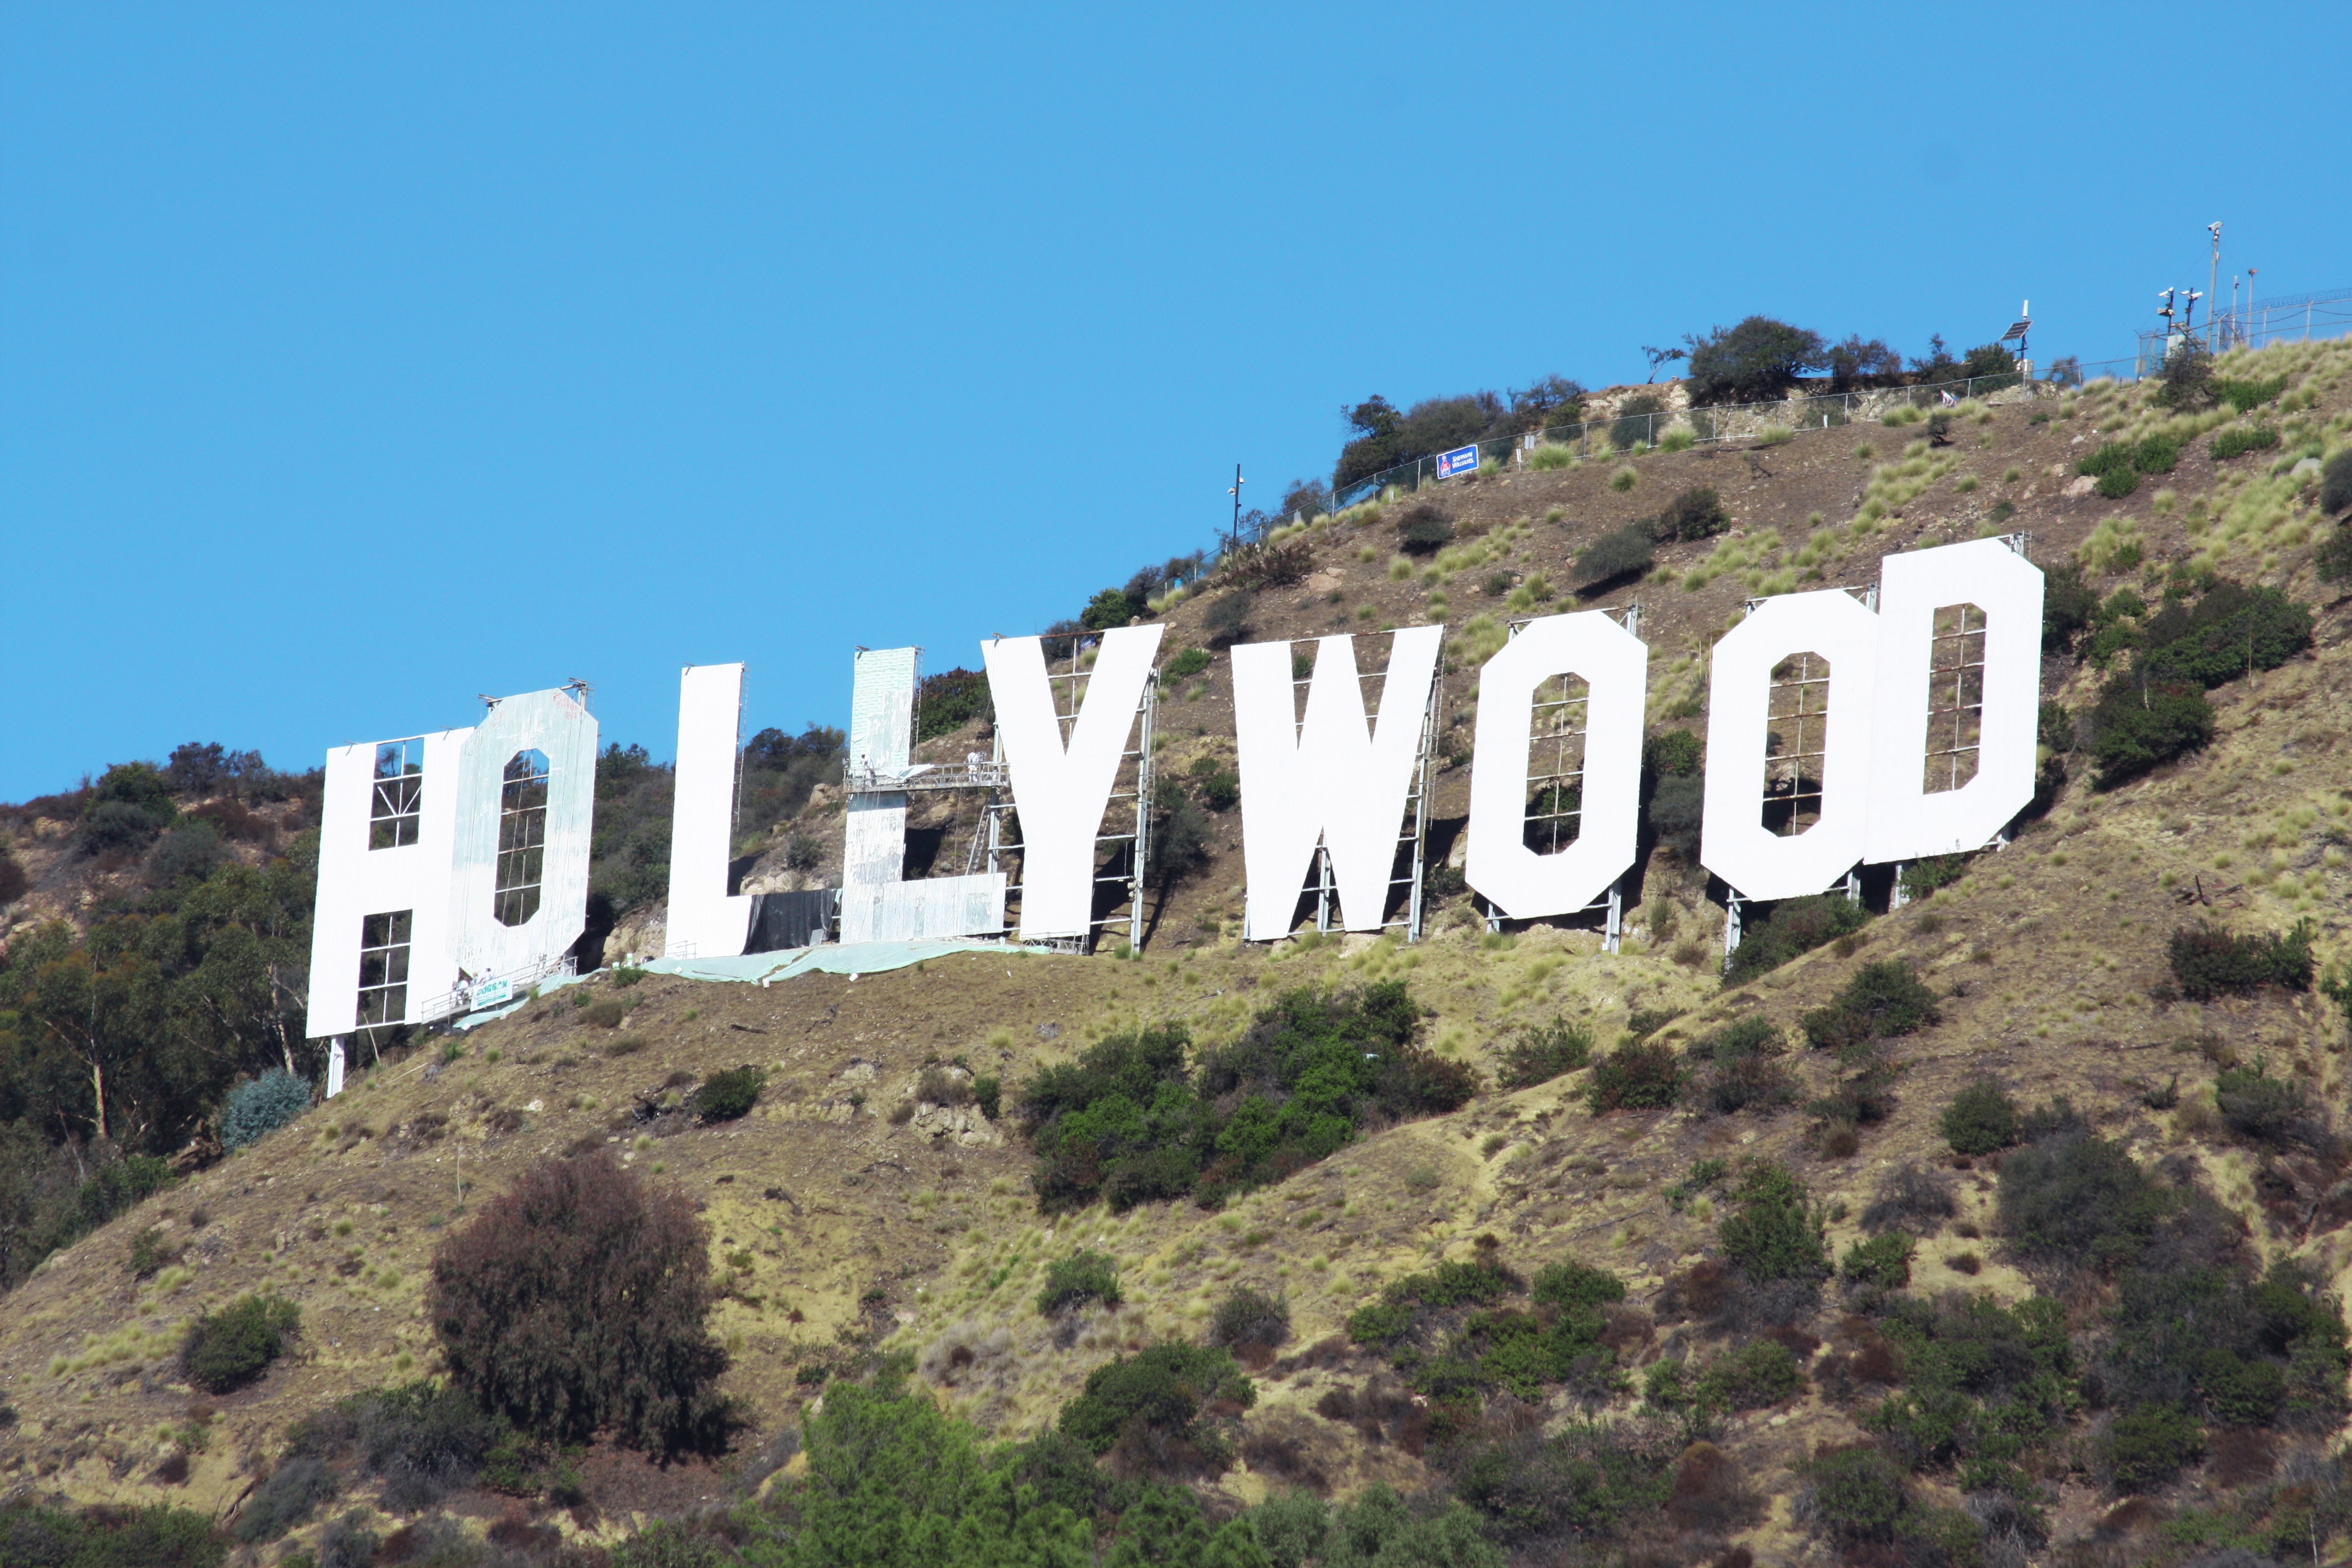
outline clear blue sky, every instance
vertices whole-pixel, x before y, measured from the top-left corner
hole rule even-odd
[[[2203,223],[2226,220],[2223,278],[2252,261],[2265,293],[2352,284],[2341,13],[2315,7],[1266,7],[1082,8],[35,5],[0,9],[0,530],[9,658],[0,695],[0,800],[60,788],[105,763],[209,738],[300,768],[331,745],[474,721],[476,696],[591,679],[606,735],[669,752],[680,664],[747,659],[750,726],[841,719],[853,645],[924,644],[926,668],[976,663],[978,637],[1035,630],[1140,564],[1207,542],[1237,458],[1265,501],[1291,477],[1328,471],[1344,403],[1507,387],[1554,371],[1595,385],[1642,377],[1640,348],[1761,310],[1836,334],[1985,342],[2032,297],[2040,354],[2125,355],[2164,285],[2206,279]],[[2250,46],[2242,71],[2205,48],[2213,26]]]

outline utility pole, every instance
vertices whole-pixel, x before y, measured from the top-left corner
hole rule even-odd
[[[1233,497],[1233,521],[1229,550],[1237,548],[1239,542],[1239,524],[1241,518],[1241,504],[1242,488],[1245,481],[1243,477],[1241,464],[1237,462],[1234,485],[1228,493]]]
[[[2211,258],[2207,297],[2209,303],[2209,335],[2210,339],[2213,313],[2211,306],[2218,285],[2218,264],[2221,244],[2221,222],[2216,221],[2207,226],[2211,237]]]

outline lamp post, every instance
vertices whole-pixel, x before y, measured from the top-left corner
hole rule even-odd
[[[1238,534],[1241,513],[1241,502],[1242,488],[1245,482],[1242,473],[1242,466],[1237,462],[1234,485],[1228,493],[1233,497],[1233,521],[1229,550],[1237,548],[1239,541]]]
[[[2218,284],[2218,263],[2221,243],[2221,221],[2216,221],[2207,226],[2211,237],[2211,255],[2207,298],[2209,301],[2209,339],[2211,335],[2212,313],[2210,301],[2214,299]]]

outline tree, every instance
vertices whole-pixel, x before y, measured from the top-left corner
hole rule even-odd
[[[1766,401],[1782,395],[1804,372],[1824,363],[1824,345],[1819,334],[1763,315],[1753,315],[1728,329],[1716,326],[1706,337],[1687,337],[1692,402],[1705,404]]]
[[[708,1447],[723,1438],[731,1417],[713,1388],[729,1358],[704,1331],[710,1302],[707,1231],[688,1199],[676,1191],[655,1194],[601,1152],[538,1165],[444,1245],[433,1266],[427,1309],[455,1379],[489,1409],[549,1439],[575,1443],[610,1427],[626,1443],[667,1448]]]
[[[1686,359],[1689,352],[1685,348],[1643,345],[1642,352],[1648,361],[1649,372],[1645,379],[1645,384],[1654,384],[1657,373],[1666,364]]]
[[[1825,350],[1823,359],[1832,377],[1832,390],[1843,393],[1861,381],[1898,374],[1902,368],[1902,356],[1881,339],[1864,340],[1856,333]]]

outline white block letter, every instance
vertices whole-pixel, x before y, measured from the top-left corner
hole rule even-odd
[[[1868,804],[1877,618],[1845,593],[1832,590],[1768,599],[1716,645],[1713,655],[1701,861],[1746,898],[1765,900],[1820,893],[1864,857]],[[1821,764],[1821,816],[1813,825],[1796,837],[1778,837],[1762,825],[1772,670],[1783,658],[1807,651],[1827,659],[1830,667]],[[1796,749],[1792,732],[1783,742]]]
[[[1646,646],[1603,612],[1591,611],[1537,618],[1481,669],[1465,874],[1469,884],[1516,920],[1571,912],[1587,908],[1633,862],[1637,837],[1642,737],[1646,689]],[[1531,718],[1536,692],[1545,679],[1568,673],[1582,678],[1588,689],[1578,837],[1568,848],[1541,855],[1525,845]]]
[[[1023,860],[1020,937],[1024,940],[1086,935],[1092,919],[1096,840],[1164,627],[1157,625],[1107,630],[1066,748],[1038,637],[992,640],[982,646],[1020,825]]]
[[[1872,799],[1864,858],[1874,864],[1980,848],[2033,798],[2044,574],[2000,540],[1988,539],[1887,557],[1883,561]],[[1927,793],[1924,786],[1936,611],[1956,605],[1972,605],[1985,616],[1976,774],[1958,789]],[[1948,731],[1936,737],[1939,747],[1955,743]],[[1953,701],[1947,674],[1941,700]]]
[[[306,1035],[310,1038],[348,1034],[361,1024],[421,1022],[425,1005],[446,997],[457,979],[448,921],[460,760],[471,730],[455,730],[406,740],[335,748],[327,753]],[[377,919],[382,939],[371,951],[367,975],[372,1016],[360,1018],[363,925]]]
[[[1248,644],[1232,649],[1247,886],[1246,937],[1253,941],[1286,937],[1312,852],[1319,839],[1330,854],[1343,926],[1354,931],[1380,929],[1402,831],[1402,821],[1444,627],[1431,625],[1395,631],[1375,731],[1366,716],[1350,637],[1320,638],[1303,729],[1297,721],[1289,643]]]
[[[667,956],[731,956],[740,954],[748,936],[752,900],[749,896],[729,896],[725,889],[731,855],[736,775],[740,743],[741,663],[687,668],[682,672],[665,952]]]
[[[452,875],[452,952],[459,966],[471,976],[518,975],[567,952],[585,927],[598,725],[584,705],[565,690],[551,689],[502,699],[472,734],[458,769],[455,867]],[[510,773],[508,765],[520,757],[530,762]]]

